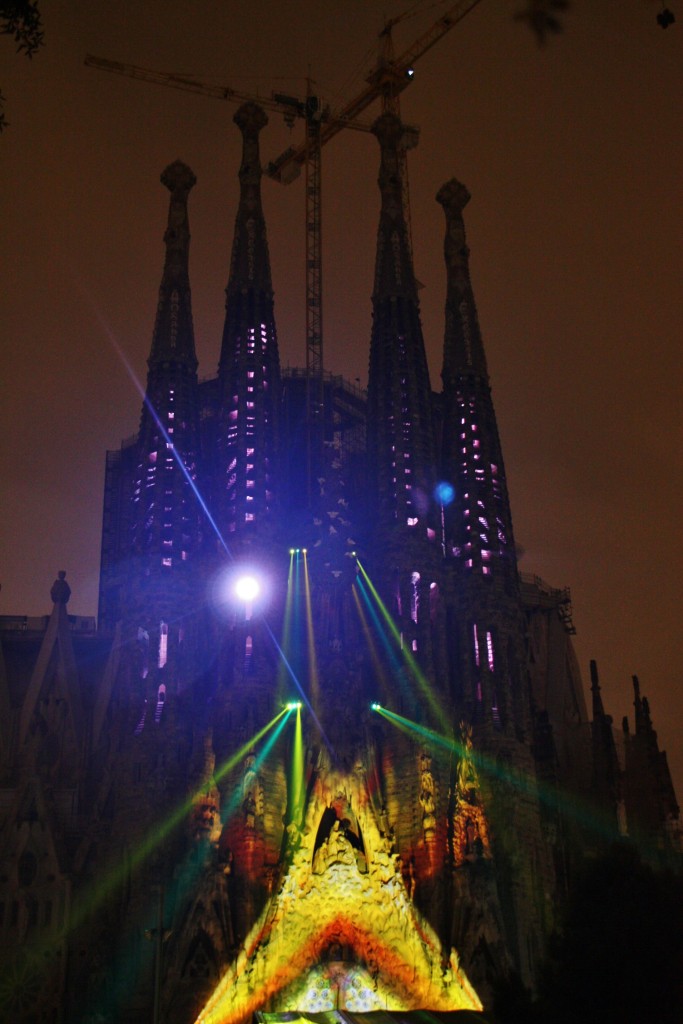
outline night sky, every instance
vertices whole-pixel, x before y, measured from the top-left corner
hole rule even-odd
[[[598,661],[606,707],[618,723],[632,711],[631,674],[638,674],[683,798],[682,462],[683,4],[670,0],[679,22],[664,32],[656,25],[656,0],[575,0],[562,33],[540,49],[531,32],[512,17],[527,0],[485,0],[417,63],[414,81],[402,97],[403,120],[421,126],[421,142],[409,160],[415,260],[433,388],[439,390],[445,287],[442,210],[433,199],[441,184],[456,175],[473,193],[465,215],[473,279],[505,457],[521,569],[572,590],[577,651],[587,686],[589,657]],[[58,568],[67,569],[73,614],[96,614],[104,453],[137,430],[141,399],[119,353],[144,383],[162,263],[168,195],[158,176],[177,157],[189,164],[199,180],[190,197],[191,275],[200,375],[213,375],[218,363],[241,145],[230,104],[86,69],[85,53],[208,78],[252,93],[304,93],[307,73],[333,108],[357,94],[372,63],[382,18],[404,10],[408,0],[249,1],[120,0],[116,3],[42,0],[46,45],[31,62],[13,54],[11,40],[0,37],[0,82],[11,127],[0,137],[0,335],[2,339],[0,612],[38,615],[50,611],[49,589]],[[377,141],[371,136],[346,130],[324,149],[323,247],[325,367],[366,384],[375,239],[379,208]],[[282,364],[304,365],[304,199],[302,179],[290,186],[263,183]],[[261,137],[264,162],[303,137],[273,113]],[[399,53],[430,25],[444,7],[427,0],[418,16],[397,26],[394,39]]]

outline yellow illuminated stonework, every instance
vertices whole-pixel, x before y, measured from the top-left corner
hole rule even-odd
[[[491,855],[488,821],[480,797],[480,785],[472,748],[472,728],[463,724],[461,728],[462,737],[460,758],[455,790],[455,807],[453,819],[453,860],[456,867],[480,859],[490,859]]]
[[[289,830],[289,863],[272,898],[233,963],[198,1017],[198,1024],[238,1024],[249,1019],[256,1010],[318,1012],[341,1008],[356,1012],[426,1008],[441,1011],[482,1008],[480,1000],[461,969],[456,951],[444,951],[435,933],[411,902],[402,879],[399,861],[377,825],[362,774],[329,772],[318,782],[311,797],[302,828]],[[345,806],[352,817],[340,820],[333,806]]]

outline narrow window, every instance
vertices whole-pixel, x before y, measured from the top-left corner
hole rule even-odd
[[[160,624],[159,652],[158,659],[158,667],[162,668],[167,664],[168,642],[168,625],[162,620]]]
[[[486,631],[487,656],[488,668],[492,673],[494,670],[494,646],[491,631]]]
[[[419,591],[420,573],[415,571],[411,575],[411,618],[413,622],[417,624],[419,612]]]
[[[165,704],[166,694],[166,689],[165,684],[161,683],[158,689],[157,700],[155,712],[155,722],[159,724]]]

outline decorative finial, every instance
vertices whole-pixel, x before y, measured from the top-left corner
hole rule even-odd
[[[437,201],[443,206],[447,213],[462,213],[464,208],[470,200],[471,196],[467,187],[455,178],[452,178],[441,187],[436,197]]]
[[[67,604],[71,594],[71,589],[69,585],[66,581],[66,571],[59,570],[57,579],[53,584],[50,593],[51,598],[54,604]]]
[[[248,134],[258,134],[268,123],[268,118],[263,108],[253,101],[249,101],[240,106],[233,116],[233,120],[243,133]]]
[[[190,168],[180,160],[176,160],[165,168],[160,177],[160,181],[173,193],[183,192],[187,195],[196,183],[196,177]]]

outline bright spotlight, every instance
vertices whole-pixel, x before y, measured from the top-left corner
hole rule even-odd
[[[382,710],[382,706],[378,703],[374,702],[370,704],[371,708],[371,709],[377,711]]]
[[[285,709],[289,711],[294,710],[299,710],[302,706],[302,702],[290,702],[285,705]]]
[[[255,577],[247,575],[239,577],[236,581],[234,587],[234,593],[240,600],[248,604],[252,603],[258,596],[261,590],[259,582]]]

